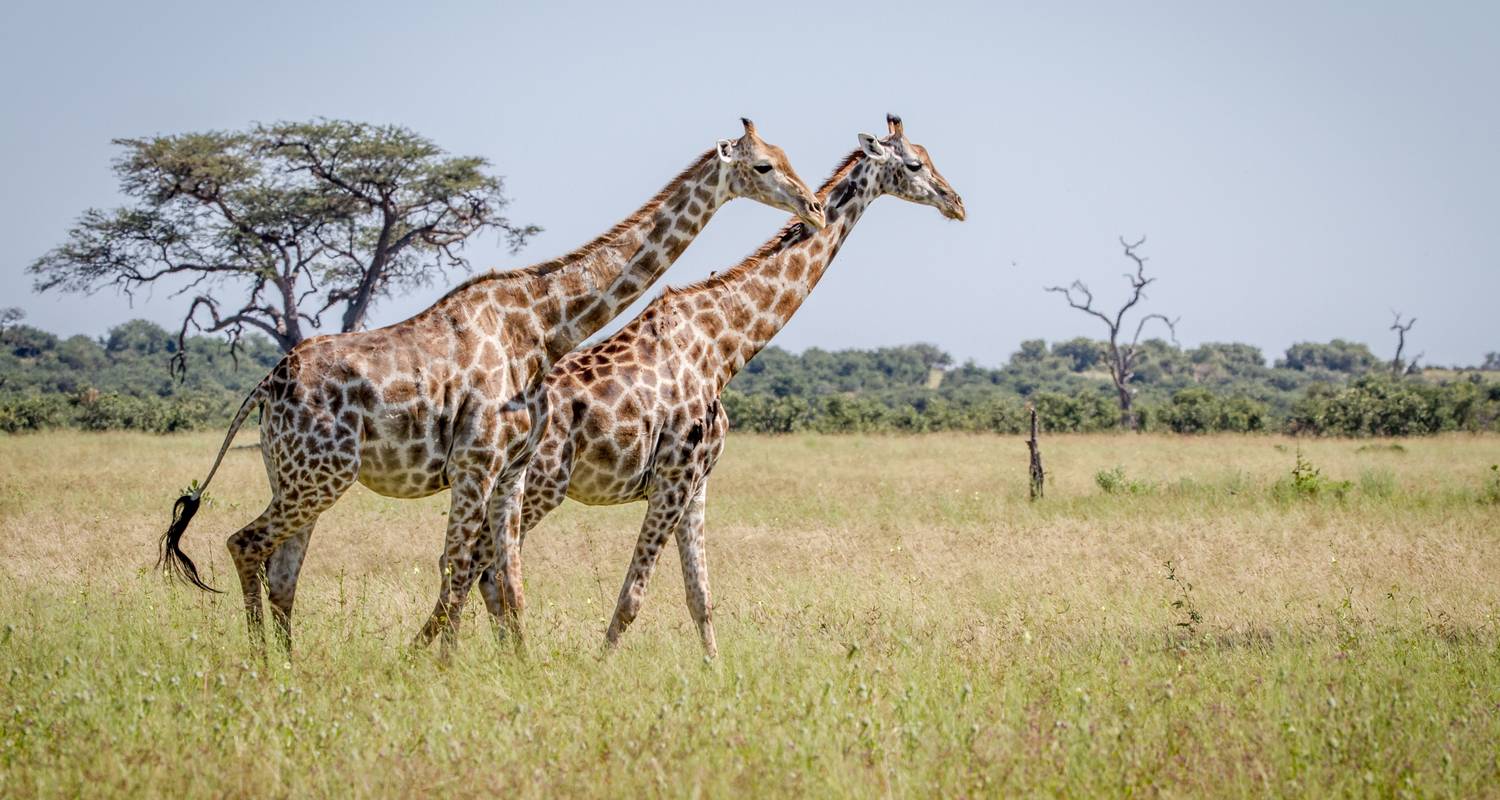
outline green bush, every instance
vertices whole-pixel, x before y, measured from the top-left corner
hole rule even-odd
[[[1177,433],[1242,432],[1265,431],[1269,426],[1269,411],[1266,405],[1242,395],[1221,398],[1205,388],[1185,388],[1174,393],[1170,404],[1152,413],[1149,418],[1155,426],[1163,427]]]
[[[1149,494],[1156,488],[1149,481],[1127,478],[1123,466],[1118,465],[1110,469],[1097,471],[1094,477],[1097,486],[1107,494]]]
[[[187,396],[169,399],[133,397],[114,393],[101,395],[87,403],[80,403],[76,419],[78,426],[86,430],[102,431],[109,430],[136,430],[157,433],[167,433],[194,429],[205,425],[219,415],[213,403],[201,397]]]
[[[0,430],[9,433],[28,432],[63,426],[68,421],[69,411],[67,400],[60,395],[0,395]]]
[[[94,431],[131,430],[158,433],[169,433],[224,424],[241,400],[228,395],[186,393],[172,398],[138,397],[116,393],[87,392],[74,398],[57,395],[0,395],[0,432],[17,433],[64,427],[71,427]]]
[[[1036,408],[1041,427],[1048,432],[1088,432],[1110,430],[1119,427],[1120,409],[1111,398],[1099,392],[1076,395],[1067,395],[1051,392],[1038,392],[1030,397]]]
[[[823,399],[819,413],[813,424],[813,429],[823,433],[848,433],[890,430],[894,425],[892,410],[872,398],[859,395],[835,395]]]
[[[722,396],[722,403],[733,430],[761,433],[790,433],[809,429],[814,415],[812,410],[804,399],[796,397],[778,397],[770,395],[751,395],[733,390],[726,390]]]
[[[1290,432],[1345,436],[1399,436],[1422,435],[1455,430],[1477,431],[1495,430],[1500,419],[1500,392],[1468,379],[1437,384],[1370,373],[1343,387],[1313,386],[1293,407],[1287,426]]]

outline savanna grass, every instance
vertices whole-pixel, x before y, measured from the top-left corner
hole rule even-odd
[[[1026,448],[1016,437],[733,437],[713,485],[708,536],[721,659],[706,665],[684,606],[675,553],[663,558],[643,613],[615,655],[599,657],[601,637],[643,509],[565,506],[532,535],[526,550],[528,658],[496,644],[476,596],[451,665],[406,648],[434,598],[445,498],[397,502],[356,488],[324,517],[314,537],[298,600],[296,659],[252,657],[222,539],[263,508],[267,492],[257,451],[233,451],[183,544],[225,597],[165,582],[149,568],[176,491],[207,469],[217,437],[58,433],[0,439],[0,795],[366,796],[406,794],[923,796],[1049,794],[1492,796],[1500,793],[1500,507],[1490,502],[1500,438],[1455,436],[1400,441],[1401,449],[1266,437],[1057,436],[1042,441],[1050,478],[1045,501],[1027,502]],[[1094,476],[1117,467],[1142,489],[1107,494]],[[1298,456],[1321,479],[1339,490],[1297,489]]]

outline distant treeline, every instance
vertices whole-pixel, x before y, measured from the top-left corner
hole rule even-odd
[[[834,352],[811,349],[798,356],[773,347],[761,353],[731,385],[724,402],[737,429],[767,432],[814,431],[987,431],[1018,434],[1028,427],[1026,404],[1033,404],[1045,431],[1106,431],[1119,426],[1120,412],[1104,363],[1105,343],[1079,338],[1049,345],[1039,340],[1026,341],[1004,366],[986,369],[971,362],[954,368],[947,354],[929,345]],[[1303,434],[1353,436],[1417,435],[1456,430],[1500,430],[1500,354],[1491,354],[1480,367],[1396,375],[1363,344],[1341,341],[1296,344],[1271,366],[1253,345],[1212,343],[1185,349],[1155,339],[1143,344],[1144,352],[1133,383],[1141,429],[1184,433],[1277,431]]]
[[[760,353],[731,384],[724,401],[734,430],[763,432],[983,431],[1018,434],[1027,424],[1026,404],[1034,404],[1047,431],[1103,431],[1118,427],[1120,415],[1103,361],[1104,343],[1078,337],[1065,342],[1026,341],[1001,367],[985,368],[971,362],[955,366],[948,355],[931,344],[832,352],[813,348],[799,355],[774,347]],[[1270,365],[1257,347],[1235,343],[1211,343],[1184,349],[1155,339],[1146,343],[1135,377],[1136,407],[1143,429],[1187,433],[1222,431],[1278,431],[1319,436],[1421,435],[1445,431],[1500,431],[1500,354],[1491,353],[1482,365],[1398,375],[1363,344],[1344,341],[1296,344]],[[166,366],[178,349],[175,337],[154,323],[138,320],[116,327],[100,340],[80,335],[64,339],[24,324],[0,331],[0,430],[12,432],[59,427],[166,432],[222,425],[281,354],[266,338],[246,337],[234,358],[226,342],[212,337],[189,337],[190,366],[182,383],[171,377]]]
[[[11,432],[59,427],[93,430],[139,430],[163,433],[225,424],[250,390],[281,357],[279,349],[264,337],[245,337],[233,355],[223,339],[201,336],[186,339],[192,361],[181,382],[169,373],[169,361],[178,350],[176,337],[155,323],[138,319],[113,328],[102,339],[79,335],[63,339],[29,325],[13,325],[0,332],[0,430]]]

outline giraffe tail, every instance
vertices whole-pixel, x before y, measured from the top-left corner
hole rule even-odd
[[[223,593],[202,580],[194,562],[181,550],[180,541],[188,525],[199,509],[202,497],[239,429],[249,415],[264,400],[267,379],[263,379],[248,395],[233,420],[216,459],[204,481],[180,497],[174,505],[172,521],[160,540],[158,566],[164,573],[174,575],[185,582],[205,591],[216,593]]]

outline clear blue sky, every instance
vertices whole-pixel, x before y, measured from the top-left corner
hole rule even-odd
[[[491,239],[469,248],[477,268],[520,266],[574,247],[632,211],[687,161],[750,115],[814,183],[866,132],[882,133],[884,112],[897,111],[967,202],[966,224],[887,197],[866,216],[824,282],[777,342],[793,350],[933,342],[962,358],[999,363],[1024,339],[1099,335],[1098,327],[1041,288],[1082,276],[1106,302],[1123,290],[1117,235],[1149,235],[1150,309],[1181,316],[1181,341],[1251,341],[1273,358],[1294,341],[1352,337],[1389,353],[1391,307],[1419,317],[1410,345],[1433,363],[1474,363],[1500,343],[1500,3],[778,3],[396,3],[18,2],[0,9],[2,223],[0,305],[21,305],[45,329],[94,334],[135,315],[171,322],[185,305],[161,292],[136,299],[32,295],[24,266],[58,242],[83,208],[117,204],[109,139],[324,116],[407,124],[455,153],[486,155],[507,179],[514,219],[548,228],[516,258]],[[776,229],[784,215],[742,200],[724,209],[665,279],[680,284],[736,262]],[[437,286],[379,306],[374,323],[394,322],[441,294]]]

